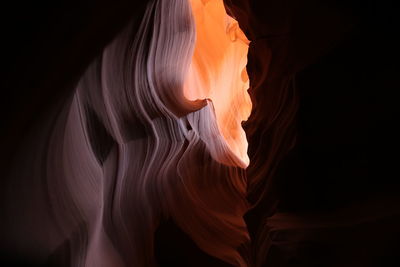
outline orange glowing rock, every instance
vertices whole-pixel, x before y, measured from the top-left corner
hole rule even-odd
[[[247,149],[248,145],[245,133],[241,126],[241,122],[247,120],[251,112],[252,104],[247,90],[249,87],[249,79],[246,71],[247,57],[249,41],[239,27],[238,22],[227,14],[222,0],[190,0],[191,5],[196,27],[196,40],[194,52],[191,64],[185,81],[184,92],[185,97],[190,100],[204,99],[206,98],[211,99],[214,105],[215,113],[219,130],[231,151],[242,161],[244,166],[248,166],[249,162],[249,158],[247,154]]]

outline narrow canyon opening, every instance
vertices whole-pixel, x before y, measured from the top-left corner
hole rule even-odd
[[[247,120],[251,112],[252,106],[251,100],[247,90],[249,86],[249,80],[246,69],[249,41],[239,26],[238,22],[227,14],[222,0],[189,0],[191,5],[196,29],[196,41],[193,55],[189,70],[185,81],[184,92],[185,97],[190,100],[208,99],[212,101],[219,130],[229,148],[246,167],[249,163],[249,158],[247,154],[248,145],[245,133],[241,125],[242,122]]]

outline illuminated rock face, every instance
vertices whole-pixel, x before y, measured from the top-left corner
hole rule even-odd
[[[196,31],[196,40],[194,53],[186,80],[184,91],[185,95],[188,99],[193,100],[209,98],[213,102],[219,130],[227,143],[231,151],[237,156],[242,167],[247,167],[249,163],[249,159],[247,155],[247,148],[248,146],[245,134],[241,126],[241,122],[246,120],[250,114],[252,105],[247,90],[249,86],[249,81],[246,69],[248,46],[249,42],[239,27],[238,22],[226,14],[223,1],[219,0],[202,1],[200,0],[191,0],[192,11],[195,19]]]
[[[78,86],[70,114],[83,114],[68,121],[67,128],[75,132],[83,132],[82,136],[72,135],[64,154],[64,161],[71,162],[75,158],[67,152],[78,142],[82,146],[84,136],[90,136],[90,127],[79,128],[93,120],[85,110],[93,110],[113,141],[101,167],[95,164],[85,173],[93,173],[93,177],[98,176],[98,168],[102,168],[102,183],[98,187],[102,191],[99,209],[87,212],[97,214],[93,220],[93,242],[85,259],[88,264],[95,266],[98,259],[106,255],[107,261],[116,258],[112,253],[103,253],[98,248],[110,247],[109,241],[104,243],[96,240],[111,240],[111,245],[122,262],[132,266],[150,266],[154,264],[153,246],[154,234],[161,219],[170,218],[206,253],[237,266],[245,266],[246,262],[237,250],[249,240],[243,216],[249,207],[246,200],[246,179],[243,167],[247,166],[245,137],[239,122],[247,118],[250,106],[241,107],[241,102],[248,103],[247,89],[248,83],[245,71],[247,45],[243,35],[235,43],[237,24],[225,14],[222,1],[212,1],[206,4],[204,21],[213,24],[212,18],[224,24],[216,26],[223,27],[230,26],[230,31],[217,43],[223,43],[224,47],[203,46],[203,42],[196,42],[195,24],[190,3],[186,0],[156,0],[149,4],[136,35],[127,29],[105,49],[101,58],[90,67]],[[78,162],[69,166],[74,178],[66,178],[73,188],[79,187],[79,177],[85,175],[77,168]],[[193,88],[207,95],[196,97],[185,95],[185,88]],[[74,200],[77,206],[87,206],[87,201],[78,195]],[[86,161],[91,158],[91,151],[97,144],[94,138],[86,143],[95,143],[88,149]],[[208,29],[200,27],[197,36],[199,41]],[[189,77],[203,78],[199,83],[187,82]],[[214,61],[210,61],[216,53],[222,56]],[[202,72],[210,72],[209,76],[198,76]],[[194,66],[202,63],[209,64],[200,68]],[[213,7],[215,3],[216,9],[208,10],[207,6]],[[237,81],[239,88],[233,88]],[[200,53],[206,52],[204,59]]]
[[[236,266],[247,266],[246,260],[239,251],[250,241],[243,217],[249,207],[246,197],[246,179],[244,167],[248,164],[246,139],[240,123],[248,117],[251,107],[247,93],[248,81],[245,69],[247,48],[247,40],[239,30],[235,21],[226,15],[222,1],[192,2],[194,13],[188,0],[151,0],[148,4],[142,18],[131,24],[116,37],[90,65],[80,79],[73,95],[50,124],[47,141],[32,140],[32,151],[44,151],[38,156],[21,154],[21,162],[33,162],[44,168],[23,169],[11,186],[10,192],[20,192],[18,179],[29,176],[27,187],[37,189],[25,194],[30,203],[22,202],[16,210],[35,210],[39,223],[28,226],[30,233],[45,257],[57,250],[60,244],[67,244],[75,254],[68,255],[72,266],[157,266],[154,254],[154,235],[161,221],[171,220],[205,253]],[[208,42],[209,34],[215,35],[214,41]],[[196,44],[195,17],[197,22],[197,40]],[[44,230],[51,240],[43,238]]]

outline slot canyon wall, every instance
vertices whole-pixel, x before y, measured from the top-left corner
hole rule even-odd
[[[398,87],[398,11],[391,0],[376,1],[256,0],[183,0],[101,1],[64,1],[39,7],[37,3],[13,4],[2,18],[3,51],[1,88],[3,92],[1,107],[0,262],[2,266],[376,266],[398,266],[400,213],[398,169],[397,91]],[[220,22],[220,26],[202,24],[208,17]]]

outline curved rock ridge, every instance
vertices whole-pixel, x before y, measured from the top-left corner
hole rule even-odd
[[[246,179],[243,162],[231,149],[221,133],[218,124],[217,101],[206,99],[192,101],[184,96],[184,84],[192,59],[195,42],[195,26],[190,3],[186,0],[151,0],[148,4],[140,23],[133,22],[114,39],[88,68],[80,80],[73,95],[49,124],[49,136],[34,140],[31,145],[39,156],[34,159],[36,168],[17,177],[30,176],[31,189],[25,196],[29,203],[21,201],[21,210],[31,209],[35,211],[38,224],[28,225],[41,257],[55,260],[62,255],[73,266],[157,266],[154,254],[154,235],[161,220],[171,220],[189,236],[200,249],[212,256],[235,266],[247,266],[246,259],[239,250],[250,241],[243,215],[248,209],[246,194]],[[20,190],[16,179],[11,192]],[[29,158],[21,153],[21,158]],[[241,59],[241,65],[246,63]]]

